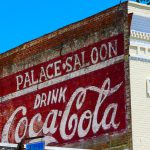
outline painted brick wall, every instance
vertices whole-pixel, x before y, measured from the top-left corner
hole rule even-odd
[[[62,57],[71,52],[75,52],[75,51],[88,46],[92,44],[117,35],[123,33],[124,37],[124,41],[125,57],[124,55],[125,65],[124,67],[125,71],[125,84],[126,112],[126,128],[122,131],[109,134],[105,134],[102,136],[97,136],[90,138],[74,142],[62,144],[56,144],[59,146],[74,147],[87,148],[91,148],[96,150],[105,149],[119,150],[128,149],[132,149],[132,143],[131,138],[132,140],[131,129],[131,112],[130,101],[129,65],[128,55],[129,41],[128,17],[127,12],[127,3],[124,3],[119,6],[114,7],[100,13],[96,15],[61,29],[32,41],[22,45],[5,53],[0,55],[0,78],[2,79],[13,74],[23,70],[37,65],[46,61],[49,61],[57,57]],[[8,108],[0,108],[1,112],[0,117],[4,120],[4,115],[3,111]],[[12,102],[10,107],[16,106]],[[0,123],[0,128],[4,128],[3,127]],[[1,104],[5,103],[5,100],[3,103],[1,99]],[[7,103],[5,106],[7,107]]]

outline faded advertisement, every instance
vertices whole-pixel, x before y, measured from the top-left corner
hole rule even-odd
[[[24,137],[34,137],[43,135],[46,145],[55,145],[65,143],[69,143],[81,140],[104,135],[104,134],[111,133],[121,132],[126,129],[125,90],[124,51],[124,43],[123,34],[120,34],[80,49],[61,56],[54,59],[35,66],[4,78],[0,79],[0,108],[5,108],[1,111],[0,136],[0,142],[19,143]]]

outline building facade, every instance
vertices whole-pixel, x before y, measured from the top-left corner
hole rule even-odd
[[[131,149],[132,145],[131,118],[129,73],[129,32],[127,7],[127,2],[114,7],[76,23],[68,26],[49,34],[15,48],[0,56],[0,115],[1,119],[0,126],[0,143],[18,143],[27,138],[43,136],[46,145],[53,145],[65,147],[80,148],[86,148],[98,150],[103,149],[108,150]]]
[[[142,150],[140,149],[149,150],[150,148],[150,96],[150,87],[149,89],[150,83],[149,85],[150,77],[150,6],[133,2],[129,2],[129,4],[128,9],[129,13],[133,13],[131,25],[130,47],[129,54],[130,52],[130,75],[131,97],[131,103],[132,125],[132,134],[133,150]]]
[[[91,17],[44,36],[15,48],[0,56],[0,128],[0,142],[4,145],[7,143],[18,143],[25,138],[39,136],[44,136],[44,140],[47,145],[53,145],[66,147],[83,148],[89,148],[97,150],[103,149],[104,150],[149,150],[150,148],[150,86],[150,7],[146,5],[140,4],[133,2],[129,2],[116,6]],[[127,19],[131,20],[131,26]],[[129,14],[133,13],[131,19]],[[131,30],[129,32],[129,25]]]

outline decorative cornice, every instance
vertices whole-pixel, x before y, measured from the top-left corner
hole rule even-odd
[[[145,10],[149,10],[150,6],[150,5],[139,3],[133,1],[129,1],[128,3],[130,7],[131,6],[137,8],[144,9]]]
[[[150,33],[142,32],[134,30],[131,30],[131,38],[135,38],[143,40],[150,40]]]
[[[129,1],[128,4],[128,12],[131,13],[137,14],[141,16],[145,16],[150,17],[150,6],[145,4],[137,3],[138,2]]]

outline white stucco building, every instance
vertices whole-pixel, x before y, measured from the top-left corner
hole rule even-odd
[[[150,150],[150,6],[144,4],[140,4],[135,2],[129,2],[129,7],[128,5],[129,13],[133,13],[133,15],[131,25],[130,49],[129,54],[130,52],[130,74],[131,94],[131,103],[132,125],[132,132],[133,150]]]

